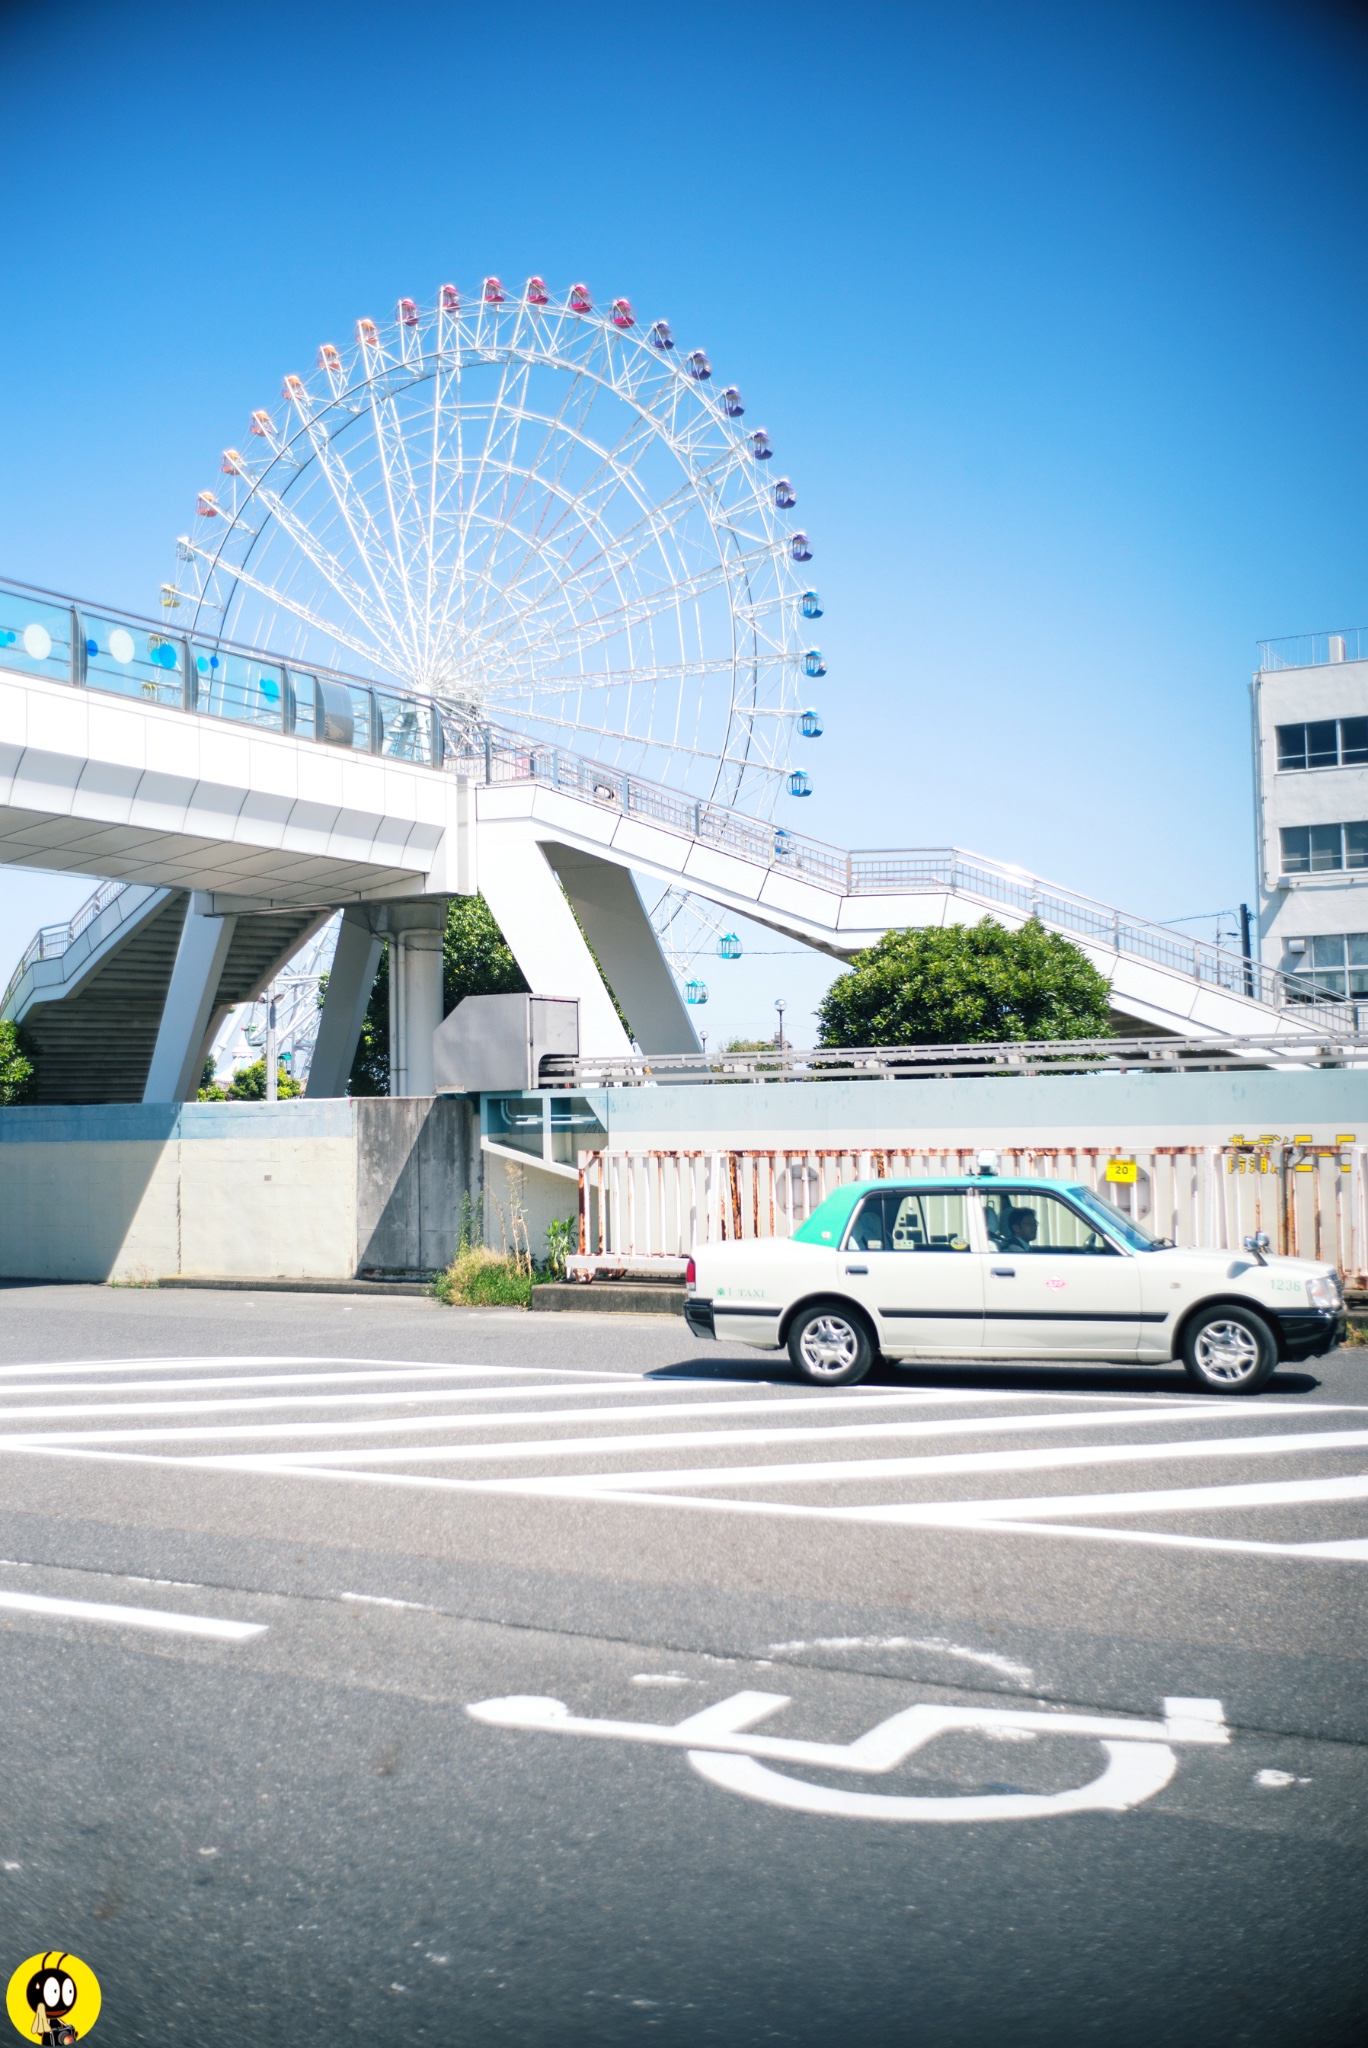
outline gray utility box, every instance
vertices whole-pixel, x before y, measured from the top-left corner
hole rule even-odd
[[[437,1093],[474,1093],[534,1089],[541,1085],[541,1063],[546,1056],[577,1058],[579,1052],[578,999],[524,994],[465,997],[434,1033],[434,1085]]]

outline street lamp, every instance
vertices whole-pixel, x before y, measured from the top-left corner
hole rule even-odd
[[[781,1052],[785,1049],[784,1026],[784,1014],[786,1007],[785,999],[780,998],[775,1000],[775,1007],[778,1013],[779,1024],[778,1029],[778,1048]]]

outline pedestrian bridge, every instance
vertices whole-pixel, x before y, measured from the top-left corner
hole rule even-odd
[[[656,941],[633,876],[677,886],[843,961],[893,927],[1032,918],[1076,941],[1108,978],[1117,1017],[1143,1030],[1223,1037],[1357,1036],[1360,1006],[1330,1001],[1311,986],[986,858],[954,849],[852,853],[460,716],[429,697],[170,632],[163,624],[0,583],[0,863],[98,876],[103,884],[71,924],[38,932],[8,987],[0,1013],[26,1024],[57,1100],[177,1100],[193,1094],[209,1039],[230,1005],[253,997],[337,907],[345,912],[308,1092],[342,1092],[382,944],[392,942],[395,1092],[431,1092],[431,1032],[441,1017],[441,908],[449,895],[482,889],[532,988],[580,997],[582,1050],[593,1056],[626,1055],[629,1045],[585,941],[594,948],[647,1053],[697,1051],[692,1023]]]

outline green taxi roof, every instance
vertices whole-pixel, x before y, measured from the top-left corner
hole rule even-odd
[[[887,1190],[940,1193],[997,1187],[1066,1193],[1080,1191],[1082,1184],[1044,1177],[964,1174],[931,1178],[891,1176],[886,1178],[845,1183],[828,1196],[792,1235],[792,1241],[818,1244],[838,1242],[857,1204],[866,1194]]]

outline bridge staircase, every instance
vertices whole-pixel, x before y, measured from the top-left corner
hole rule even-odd
[[[142,1099],[190,899],[188,891],[105,883],[66,925],[47,926],[34,936],[0,1003],[0,1017],[21,1025],[35,1052],[37,1102],[57,1104],[137,1102]],[[331,913],[314,910],[289,910],[238,919],[220,975],[209,1037],[231,1007],[255,999]]]

